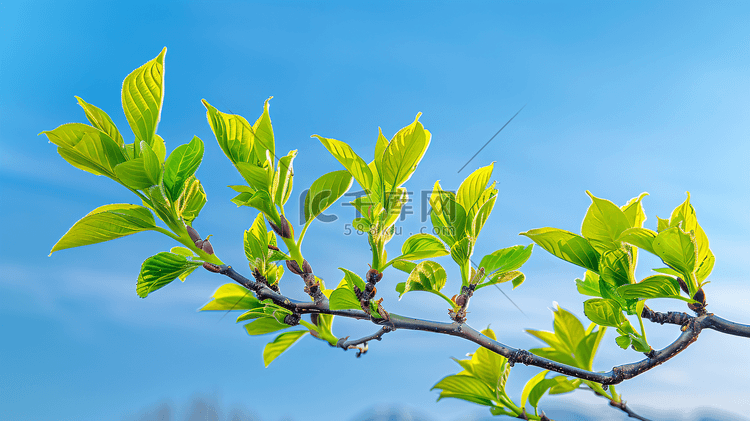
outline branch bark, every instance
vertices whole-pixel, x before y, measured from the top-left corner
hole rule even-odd
[[[260,300],[271,299],[274,303],[300,314],[328,314],[357,319],[365,319],[394,330],[400,329],[426,331],[459,337],[473,342],[507,358],[511,365],[518,362],[605,385],[613,385],[637,376],[671,359],[695,341],[703,329],[711,329],[737,336],[750,337],[750,326],[728,321],[712,314],[697,316],[674,312],[660,313],[644,308],[643,317],[655,322],[681,325],[682,333],[674,342],[661,350],[651,352],[647,358],[637,362],[616,366],[607,372],[592,372],[537,356],[526,350],[511,347],[485,336],[464,322],[447,323],[413,318],[390,314],[390,320],[376,319],[361,310],[330,310],[327,298],[316,302],[302,302],[294,300],[272,290],[264,284],[246,278],[227,265],[215,266],[210,270],[227,276],[255,293]]]

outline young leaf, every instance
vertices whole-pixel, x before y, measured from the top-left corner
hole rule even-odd
[[[111,178],[115,178],[114,168],[127,160],[125,153],[121,147],[105,133],[91,126],[78,123],[68,123],[60,126],[50,131],[44,131],[50,142],[58,146],[58,153],[73,166],[96,175],[104,175]]]
[[[591,271],[587,270],[585,273],[584,280],[576,279],[577,290],[580,294],[597,297],[602,297],[599,286],[599,275]]]
[[[472,215],[471,220],[476,212],[484,203],[481,199],[489,181],[494,168],[494,163],[491,163],[490,165],[477,169],[464,180],[459,187],[456,197],[457,202],[461,205],[468,215]]]
[[[264,307],[251,291],[239,285],[232,283],[222,285],[213,293],[213,299],[203,306],[199,311],[206,311],[219,310],[223,311],[232,310],[252,310]]]
[[[440,291],[445,285],[447,278],[446,272],[438,263],[431,261],[423,261],[416,266],[407,279],[403,291],[400,291],[400,297],[407,292],[412,290],[435,291]]]
[[[348,191],[352,184],[353,180],[351,175],[346,171],[335,171],[326,174],[317,179],[311,186],[305,199],[304,213],[306,222],[310,221],[336,202]]]
[[[646,219],[646,216],[642,206],[641,202],[644,197],[649,194],[645,192],[636,197],[631,199],[623,206],[621,208],[627,219],[630,227],[641,228]]]
[[[123,146],[124,142],[122,136],[114,123],[106,113],[97,107],[84,101],[84,100],[77,96],[75,96],[79,104],[83,109],[87,118],[92,125],[94,127],[105,133],[121,147]]]
[[[164,73],[164,57],[167,51],[166,46],[157,57],[151,60],[132,72],[125,78],[122,88],[122,104],[128,122],[137,140],[142,140],[151,145],[159,123],[163,97]]]
[[[173,201],[177,199],[181,194],[187,179],[195,173],[201,163],[204,151],[204,145],[202,140],[195,135],[192,140],[187,144],[181,145],[174,150],[167,159],[164,166],[164,177],[163,179],[165,190],[169,199]]]
[[[464,237],[466,225],[466,211],[456,200],[455,194],[451,192],[443,191],[438,181],[436,181],[433,188],[430,199],[431,213],[431,219],[433,226],[440,237],[447,244],[452,247],[455,242]]]
[[[193,261],[184,256],[178,254],[167,252],[160,252],[144,261],[137,282],[137,293],[141,298],[145,298],[152,292],[161,288],[170,283],[184,273],[193,270],[203,262],[199,261]]]
[[[406,240],[402,246],[402,255],[396,259],[409,260],[417,260],[442,256],[449,254],[449,252],[438,238],[430,234],[414,234]]]
[[[200,181],[194,176],[190,176],[184,183],[184,187],[180,195],[175,203],[177,214],[186,224],[190,224],[199,214],[206,202],[206,195]]]
[[[449,397],[457,398],[484,405],[493,406],[493,400],[496,400],[495,391],[482,381],[472,376],[458,375],[451,375],[445,377],[433,386],[431,390],[438,389],[442,390],[438,398],[438,401],[444,398]]]
[[[659,233],[653,243],[653,248],[655,252],[662,260],[666,264],[688,277],[695,270],[696,256],[695,245],[690,235],[684,232],[678,227],[673,227]]]
[[[253,125],[252,127],[255,138],[255,143],[254,152],[256,159],[261,160],[267,156],[275,157],[275,144],[274,135],[269,112],[269,101],[274,97],[269,97],[264,103],[264,108],[263,112]]]
[[[291,195],[293,183],[293,160],[297,154],[297,150],[292,150],[285,156],[279,159],[279,163],[272,182],[272,195],[274,199],[274,203],[280,206],[283,206]]]
[[[585,238],[567,231],[553,228],[540,228],[531,230],[520,234],[528,237],[543,248],[557,257],[595,272],[599,272],[598,263],[600,258],[599,254],[589,243]]]
[[[269,333],[288,328],[290,326],[282,322],[279,322],[275,317],[271,316],[272,317],[260,317],[244,326],[249,335],[261,335]]]
[[[359,300],[356,297],[355,293],[349,288],[340,286],[331,293],[329,300],[329,308],[332,310],[357,309],[361,308]]]
[[[408,274],[411,273],[416,266],[417,264],[412,262],[401,260],[396,260],[392,265],[394,268],[404,272]]]
[[[50,255],[55,251],[107,241],[142,231],[155,229],[156,227],[153,215],[149,210],[141,206],[126,204],[111,204],[97,208],[75,223],[52,248]]]
[[[520,407],[524,408],[531,392],[536,386],[538,384],[544,380],[546,375],[550,370],[544,370],[533,377],[526,383],[524,387],[522,392],[521,403]],[[535,407],[534,405],[531,406]]]
[[[670,219],[670,227],[680,226],[684,232],[688,233],[692,232],[694,238],[696,249],[696,262],[701,262],[706,258],[709,252],[709,241],[702,227],[698,224],[695,212],[693,207],[690,203],[690,195],[688,191],[686,200],[672,212]]]
[[[140,148],[143,160],[144,170],[145,173],[152,185],[156,185],[161,182],[162,174],[162,167],[160,159],[145,141],[140,141]]]
[[[254,164],[255,165],[260,164],[253,153],[255,142],[255,134],[253,129],[247,120],[240,115],[227,114],[219,111],[204,99],[201,101],[207,110],[207,119],[218,142],[225,155],[235,164],[242,162]],[[261,160],[265,160],[265,152]]]
[[[618,239],[621,233],[625,230],[632,227],[624,213],[619,207],[610,201],[598,198],[588,191],[586,192],[592,200],[591,204],[584,219],[581,231],[583,235],[597,252],[602,253],[612,250],[617,250],[621,247]]]
[[[145,170],[145,159],[142,155],[141,157],[129,160],[118,165],[114,169],[115,176],[122,184],[132,189],[139,190],[143,190],[154,185],[155,185]]]
[[[361,157],[354,152],[349,145],[341,141],[321,137],[317,135],[311,136],[317,138],[323,145],[344,167],[349,172],[365,191],[369,190],[373,182],[373,176],[368,166]]]
[[[252,268],[262,270],[265,266],[268,254],[268,237],[264,218],[262,214],[258,214],[249,230],[245,231],[244,240],[244,248],[245,254]]]
[[[599,263],[599,272],[601,277],[607,282],[612,285],[617,286],[625,285],[630,283],[630,264],[628,255],[623,249],[618,249],[604,252]]]
[[[476,238],[478,236],[487,220],[494,207],[497,196],[493,194],[490,198],[481,205],[474,215],[471,227],[471,235]]]
[[[619,327],[628,321],[623,315],[620,305],[614,300],[610,299],[600,299],[590,299],[584,302],[584,313],[593,322],[601,326]]]
[[[252,163],[240,162],[235,163],[235,167],[243,178],[253,190],[261,190],[270,192],[273,180],[273,176],[271,168],[272,166],[270,162],[266,161],[263,166],[259,166]]]
[[[279,335],[271,342],[266,345],[264,349],[263,356],[265,367],[268,367],[270,363],[288,349],[308,332],[307,330],[295,330],[293,331],[285,332]]]
[[[383,153],[381,163],[378,167],[381,178],[385,184],[394,187],[399,187],[411,177],[429,145],[431,136],[430,132],[426,130],[418,120],[422,113],[419,113],[414,122],[398,131],[391,140]]]
[[[618,241],[627,243],[654,254],[656,254],[653,248],[653,242],[657,235],[657,233],[651,230],[643,228],[636,227],[634,228],[629,228],[621,233]]]
[[[497,272],[489,277],[487,281],[477,285],[476,290],[488,286],[496,284],[503,283],[511,281],[514,289],[522,284],[525,280],[525,276],[522,272],[513,270],[515,271],[503,272]]]
[[[678,281],[672,277],[664,275],[652,275],[635,284],[621,286],[617,290],[619,295],[626,299],[640,299],[663,298],[675,298],[691,302],[690,300],[680,296],[680,289]]]
[[[485,268],[485,273],[490,274],[494,272],[506,272],[518,269],[530,258],[534,244],[530,244],[526,247],[519,245],[501,249],[483,257],[479,266]]]

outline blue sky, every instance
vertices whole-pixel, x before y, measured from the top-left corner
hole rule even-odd
[[[655,228],[656,215],[666,217],[688,192],[718,260],[707,290],[710,311],[737,321],[750,322],[750,295],[745,266],[750,249],[750,143],[750,5],[742,2],[386,2],[361,4],[338,2],[0,2],[0,189],[3,235],[0,257],[0,404],[8,420],[132,419],[143,409],[163,401],[184,402],[196,393],[216,396],[227,405],[242,404],[265,420],[350,418],[377,404],[409,405],[438,420],[454,420],[486,410],[454,399],[436,402],[430,386],[459,367],[449,359],[475,350],[473,343],[416,332],[393,332],[361,359],[306,338],[265,370],[261,350],[272,337],[250,337],[228,316],[195,312],[226,279],[201,271],[142,300],[135,293],[135,281],[142,259],[175,245],[156,233],[140,234],[111,242],[48,254],[53,244],[73,223],[98,205],[136,201],[132,194],[107,179],[77,170],[62,160],[40,132],[68,122],[86,121],[74,94],[108,112],[123,133],[128,132],[119,97],[123,77],[167,47],[165,97],[159,132],[170,150],[198,135],[207,145],[199,173],[209,200],[195,226],[208,235],[224,262],[246,269],[241,237],[256,215],[229,202],[234,193],[225,186],[242,182],[212,137],[200,99],[254,121],[269,95],[278,151],[300,150],[295,163],[295,198],[319,176],[341,167],[311,134],[344,140],[369,161],[379,126],[388,138],[422,111],[422,122],[434,135],[426,157],[406,187],[417,194],[440,178],[443,187],[455,189],[469,171],[494,161],[500,198],[477,246],[477,256],[529,240],[516,234],[545,225],[578,231],[589,202],[585,190],[620,204],[646,190],[647,227]],[[690,411],[707,405],[747,414],[748,341],[709,332],[674,360],[617,388],[635,409]],[[525,310],[523,315],[497,290],[484,290],[472,300],[470,323],[479,328],[491,323],[503,343],[527,349],[538,345],[522,328],[551,329],[553,301],[582,317],[582,300],[572,282],[582,271],[537,249],[525,269],[527,283],[508,295]],[[352,208],[336,205],[330,210],[340,217],[335,223],[313,225],[307,234],[305,254],[322,278],[334,284],[340,279],[339,265],[364,273],[370,252],[364,237],[343,234],[354,216]],[[391,269],[379,289],[390,312],[445,321],[445,306],[431,296],[412,294],[398,302],[393,286],[405,276]],[[634,351],[620,351],[609,334],[594,365],[598,371],[641,359]],[[334,333],[341,336],[370,334],[373,325],[337,320]],[[678,336],[674,328],[648,325],[649,340],[659,348]],[[563,398],[614,415],[605,402],[578,391]],[[509,388],[517,396],[536,368],[516,367]],[[458,170],[523,105],[523,112],[459,174]],[[404,235],[424,227],[417,199],[414,215],[402,223]],[[448,290],[458,288],[457,270],[449,269]],[[657,310],[683,310],[682,306],[656,301]],[[644,276],[657,263],[643,259],[639,269]],[[290,276],[281,284],[303,296]],[[406,235],[393,239],[388,250],[398,250]]]

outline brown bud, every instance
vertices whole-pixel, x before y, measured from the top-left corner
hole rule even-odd
[[[280,223],[277,227],[273,222],[269,221],[269,223],[274,231],[280,236],[286,239],[292,239],[294,235],[291,225],[284,216],[285,215],[280,215]]]
[[[208,254],[211,255],[215,254],[214,253],[213,247],[208,239],[204,240],[203,239],[202,245],[199,247]]]
[[[466,295],[460,294],[462,295],[458,295],[454,301],[459,307],[463,307],[466,305],[467,299]]]
[[[281,250],[277,247],[273,245],[269,244],[268,247],[268,249],[276,251],[280,251]]]
[[[302,275],[303,273],[298,264],[295,260],[286,260],[286,265],[289,270],[293,273],[297,275]]]
[[[307,260],[303,260],[303,264],[302,269],[304,273],[313,273],[313,271],[310,264],[309,264]]]
[[[704,311],[706,304],[706,299],[704,290],[700,288],[693,297],[693,299],[699,302],[695,304],[691,303],[687,304],[689,308],[694,311],[700,312]]]
[[[199,234],[193,227],[188,225],[186,228],[190,238],[195,243],[201,240],[201,238]]]
[[[677,280],[679,284],[681,289],[687,294],[689,294],[689,289],[687,285],[682,278],[678,277]]]
[[[311,314],[311,320],[314,325],[318,325],[319,317],[320,316],[316,313],[312,313],[314,314]]]
[[[703,306],[705,306],[706,302],[705,292],[701,287],[692,298],[697,301]]]
[[[196,247],[200,249],[203,249],[203,246],[204,240],[199,240],[195,242]]]

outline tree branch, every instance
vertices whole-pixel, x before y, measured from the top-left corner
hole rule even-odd
[[[526,350],[511,347],[483,335],[467,324],[458,322],[448,323],[424,320],[391,314],[389,320],[373,318],[362,310],[330,310],[327,299],[316,302],[299,302],[274,291],[262,284],[244,277],[229,266],[223,265],[219,266],[210,264],[210,270],[227,276],[256,293],[259,300],[271,299],[274,303],[300,314],[329,314],[352,318],[369,320],[376,324],[386,326],[393,330],[399,329],[425,331],[464,338],[507,358],[511,365],[517,362],[546,369],[570,376],[606,385],[618,384],[625,380],[635,377],[667,361],[696,341],[702,329],[707,328],[739,336],[750,337],[750,326],[730,322],[710,314],[695,317],[682,313],[659,313],[644,309],[644,317],[659,322],[682,325],[682,333],[673,343],[658,351],[652,351],[646,359],[636,362],[613,367],[608,373],[592,372],[537,356]]]
[[[726,334],[750,338],[750,325],[747,325],[729,321],[710,313],[700,317],[704,317],[702,324],[702,328],[715,330]],[[646,318],[655,323],[668,324],[684,325],[689,321],[695,319],[696,317],[683,312],[671,312],[663,313],[654,311],[646,306],[642,313],[642,317]]]

